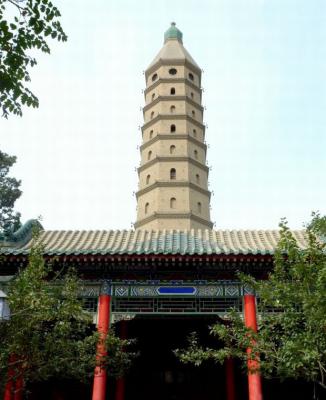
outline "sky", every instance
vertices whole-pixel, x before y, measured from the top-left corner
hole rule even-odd
[[[145,82],[143,72],[163,46],[163,36],[173,20],[182,32],[184,45],[203,70],[202,84],[203,88],[204,121],[207,125],[206,140],[209,145],[207,159],[210,167],[209,188],[213,193],[211,201],[211,217],[216,229],[277,229],[281,217],[286,217],[292,229],[300,229],[315,209],[326,214],[326,23],[326,0],[320,0],[140,0],[98,0],[90,2],[85,0],[52,0],[61,11],[63,27],[69,38],[66,44],[51,42],[51,55],[36,54],[39,64],[32,69],[30,87],[40,100],[39,109],[24,109],[23,117],[10,116],[8,120],[0,118],[0,149],[18,158],[10,174],[22,180],[23,195],[16,203],[16,209],[22,213],[22,222],[41,216],[44,229],[130,229],[136,218],[137,168],[140,162],[141,130]]]

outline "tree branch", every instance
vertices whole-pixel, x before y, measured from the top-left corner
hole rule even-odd
[[[17,1],[13,0],[7,0],[8,2],[12,4],[18,8],[20,12],[26,9],[15,2]]]

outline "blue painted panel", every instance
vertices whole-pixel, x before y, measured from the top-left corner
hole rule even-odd
[[[182,287],[178,286],[170,287],[165,286],[163,287],[159,287],[158,290],[158,294],[163,295],[194,295],[196,291],[196,288],[194,287]]]

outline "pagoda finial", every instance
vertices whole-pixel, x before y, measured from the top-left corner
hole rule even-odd
[[[175,41],[175,39],[182,43],[182,39],[183,35],[181,31],[176,27],[176,23],[175,22],[171,22],[171,25],[169,29],[165,32],[164,37],[164,42],[165,44],[167,40],[174,39]]]

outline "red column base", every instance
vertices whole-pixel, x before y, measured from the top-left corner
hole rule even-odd
[[[261,378],[260,374],[256,373],[250,374],[249,372],[248,378],[249,398],[249,400],[263,400],[262,389],[261,382]]]
[[[12,400],[13,381],[8,381],[5,386],[4,399],[5,400]]]
[[[16,359],[17,358],[13,355],[10,355],[9,360],[9,364],[7,381],[5,387],[4,396],[4,400],[12,400],[13,398],[13,392],[15,388],[15,383],[14,378],[15,372],[11,365]]]
[[[92,400],[105,400],[106,396],[106,390],[107,376],[106,371],[100,368],[101,367],[96,367],[94,376],[93,389]]]

